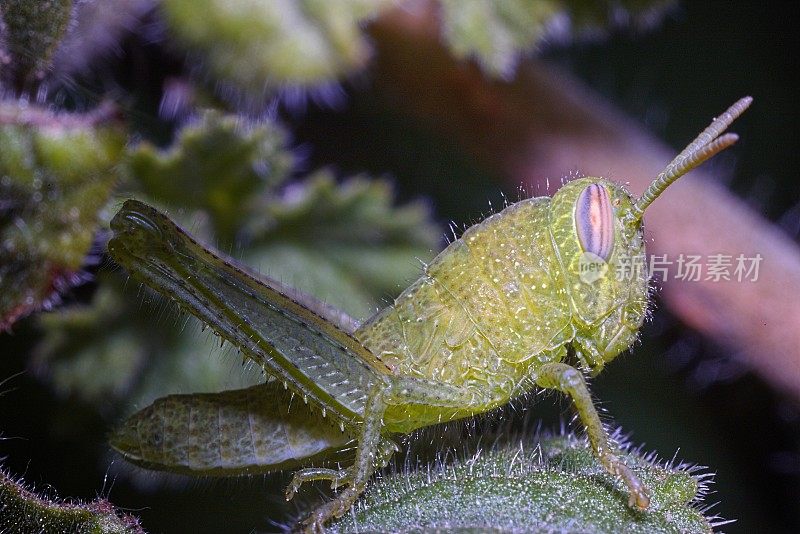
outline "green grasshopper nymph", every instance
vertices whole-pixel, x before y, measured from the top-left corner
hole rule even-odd
[[[746,96],[723,113],[665,168],[637,200],[620,186],[603,178],[585,177],[566,183],[551,197],[527,198],[469,228],[424,268],[422,276],[389,305],[356,328],[354,322],[309,297],[268,278],[252,275],[218,252],[204,248],[162,214],[141,202],[128,200],[111,222],[114,235],[108,246],[111,256],[137,279],[177,301],[256,362],[275,380],[242,393],[171,396],[134,415],[112,436],[112,445],[131,461],[156,469],[212,474],[275,470],[347,445],[353,439],[357,445],[353,465],[340,470],[309,466],[296,472],[285,494],[290,500],[304,482],[325,479],[340,490],[333,499],[314,510],[304,523],[308,531],[323,531],[325,522],[346,512],[364,490],[372,474],[385,465],[397,449],[394,438],[423,427],[489,411],[537,388],[557,390],[571,397],[598,461],[627,486],[629,507],[645,511],[650,503],[648,488],[618,456],[592,402],[584,374],[594,375],[634,342],[648,310],[648,289],[642,221],[645,210],[672,182],[737,141],[737,135],[722,133],[752,102]],[[293,392],[314,406],[314,416],[294,417],[278,407],[254,429],[241,421],[242,414],[252,421],[260,397],[286,406]],[[619,277],[624,265],[642,266]],[[230,423],[220,415],[227,409]]]

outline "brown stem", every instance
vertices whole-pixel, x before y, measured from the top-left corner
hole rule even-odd
[[[416,11],[390,11],[370,26],[376,48],[375,81],[395,105],[463,144],[480,162],[499,171],[511,185],[528,184],[536,194],[551,194],[564,176],[573,171],[602,176],[629,183],[630,191],[639,196],[676,153],[573,79],[539,62],[525,62],[512,82],[489,80],[473,65],[453,60],[439,42],[436,10],[430,7]],[[795,301],[800,292],[800,250],[790,239],[718,184],[708,169],[694,171],[671,187],[646,213],[649,253],[675,259],[681,254],[762,257],[757,281],[682,282],[671,279],[664,281],[662,293],[666,305],[689,325],[730,348],[769,382],[800,399],[800,308]],[[697,119],[698,131],[705,126],[719,109]],[[540,183],[549,177],[550,185]]]

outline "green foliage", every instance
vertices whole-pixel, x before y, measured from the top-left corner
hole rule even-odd
[[[161,0],[160,12],[177,41],[193,54],[213,80],[257,96],[267,88],[274,89],[287,86],[311,87],[341,79],[363,67],[371,54],[371,48],[362,31],[363,24],[389,8],[402,7],[407,0],[313,0],[287,1]],[[548,38],[562,39],[573,34],[602,33],[609,28],[624,24],[636,27],[652,25],[675,0],[611,0],[596,2],[581,0],[439,0],[444,41],[457,57],[476,58],[486,72],[494,76],[512,77],[521,53],[530,51]],[[72,0],[7,0],[0,11],[5,23],[2,36],[10,59],[2,77],[20,90],[44,75],[60,43],[66,37],[67,47],[84,55],[96,53],[90,49],[82,49],[74,36],[67,35],[75,9]],[[85,24],[84,18],[113,27],[120,24],[112,14],[143,9],[128,0],[120,9],[104,10],[91,1],[82,7],[77,20]],[[88,40],[102,42],[99,31]],[[93,32],[83,24],[81,32]]]
[[[8,68],[2,65],[2,49],[0,49],[0,78],[7,79],[20,88],[37,78],[43,77],[58,46],[66,32],[72,17],[73,0],[5,0],[0,6],[0,28],[7,53],[10,55]]]
[[[41,315],[38,320],[44,336],[34,352],[33,364],[40,376],[47,379],[58,393],[83,399],[89,404],[102,407],[112,413],[121,407],[126,412],[149,403],[166,392],[179,391],[216,391],[221,389],[251,385],[260,379],[260,373],[240,368],[233,361],[213,353],[220,350],[217,340],[208,335],[200,335],[196,328],[180,328],[180,323],[174,319],[164,320],[170,313],[160,301],[137,299],[132,292],[122,291],[126,282],[120,275],[104,272],[98,278],[98,288],[90,302],[62,308],[59,313]]]
[[[395,293],[420,272],[420,265],[414,258],[429,259],[437,247],[439,230],[432,222],[426,205],[419,202],[392,208],[392,192],[388,181],[370,180],[363,176],[351,178],[338,185],[331,174],[323,171],[287,188],[281,196],[269,201],[263,222],[264,226],[254,233],[253,250],[244,255],[248,264],[269,266],[269,276],[286,282],[337,306],[356,317],[363,317],[379,303],[378,299]]]
[[[42,532],[108,534],[131,534],[144,533],[135,518],[117,512],[109,502],[103,499],[99,499],[90,503],[64,502],[34,493],[8,475],[4,470],[0,469],[0,531],[25,533]]]
[[[224,81],[248,94],[259,94],[267,87],[290,85],[311,86],[339,79],[363,66],[371,51],[360,29],[360,24],[388,8],[405,5],[403,0],[346,0],[326,1],[314,0],[261,2],[257,1],[227,2],[220,0],[163,0],[162,6],[165,17],[176,36],[203,61],[206,71],[216,80]],[[609,28],[625,22],[639,27],[658,19],[672,0],[640,0],[589,2],[581,0],[439,0],[444,41],[458,58],[476,58],[487,73],[495,76],[512,77],[520,54],[531,50],[548,38],[557,37],[561,39],[573,33],[583,34]]]
[[[177,218],[205,238],[226,247],[239,244],[238,256],[271,276],[329,301],[356,316],[365,315],[381,296],[395,291],[418,273],[419,267],[411,258],[428,258],[437,246],[439,230],[431,221],[429,211],[422,202],[394,208],[391,188],[388,182],[360,177],[348,178],[339,185],[330,172],[320,171],[298,181],[287,182],[295,158],[284,148],[286,135],[275,122],[250,123],[243,119],[208,111],[200,119],[183,128],[170,148],[163,152],[146,143],[132,149],[124,168],[132,188],[140,187],[145,196],[157,204],[180,209]]]
[[[217,0],[163,0],[162,5],[164,16],[177,37],[206,61],[208,70],[218,79],[230,81],[251,91],[260,92],[266,83],[272,86],[283,84],[312,84],[336,78],[363,65],[369,54],[369,49],[358,24],[391,2],[386,0],[327,0],[273,1],[247,0],[236,2]]]
[[[295,159],[284,149],[286,134],[276,123],[267,121],[255,124],[236,117],[209,110],[203,113],[198,120],[182,128],[171,148],[162,152],[149,143],[142,143],[132,149],[126,165],[130,178],[148,197],[153,198],[170,207],[202,210],[209,216],[215,237],[227,245],[233,244],[237,234],[248,220],[263,209],[263,194],[267,189],[276,187],[286,179]]]
[[[128,392],[139,368],[146,362],[146,351],[140,339],[136,339],[136,328],[130,326],[123,314],[130,311],[119,291],[106,274],[102,275],[101,282],[89,305],[75,305],[62,309],[59,313],[45,314],[38,319],[45,334],[36,351],[33,362],[41,371],[49,373],[57,392],[63,395],[76,394],[89,401],[95,403],[110,396],[118,397]],[[97,332],[112,332],[116,334],[112,336],[99,336]]]
[[[637,453],[629,451],[623,459],[652,491],[651,510],[637,513],[627,506],[627,491],[599,465],[585,441],[566,435],[541,439],[533,446],[516,441],[503,446],[494,446],[467,459],[444,461],[380,478],[368,489],[353,511],[331,525],[331,532],[484,532],[488,531],[630,533],[709,533],[714,525],[696,507],[705,490],[705,482],[683,467],[659,466]]]
[[[519,51],[530,47],[544,36],[547,25],[560,10],[560,3],[554,0],[520,0],[497,2],[488,2],[484,0],[440,0],[442,5],[443,33],[453,53],[459,57],[476,56],[485,70],[498,75],[509,77],[513,75]]]
[[[591,34],[601,34],[623,22],[639,28],[658,20],[666,9],[674,3],[670,0],[589,1],[583,0],[439,0],[441,4],[443,34],[453,53],[458,57],[475,57],[485,71],[493,75],[508,78],[513,77],[520,55],[533,49],[548,39],[562,39]]]
[[[178,135],[172,147],[162,153],[147,143],[133,149],[125,167],[133,185],[139,183],[146,196],[161,205],[191,209],[177,214],[180,221],[196,226],[198,210],[205,216],[208,229],[200,228],[200,235],[228,247],[236,243],[240,245],[239,256],[246,262],[277,278],[341,307],[355,316],[362,316],[385,294],[394,292],[418,272],[418,266],[408,258],[430,256],[438,241],[439,230],[431,223],[429,212],[421,202],[393,209],[391,188],[387,182],[363,177],[349,178],[339,185],[330,172],[320,171],[303,180],[286,183],[295,158],[284,148],[286,133],[273,122],[263,121],[256,124],[214,112],[206,112],[199,121],[187,125]]]
[[[8,328],[19,318],[47,304],[60,290],[74,282],[92,243],[99,221],[99,213],[111,196],[117,178],[113,168],[118,161],[123,147],[123,140],[118,129],[94,126],[71,117],[9,107],[0,107],[0,242],[0,330]]]

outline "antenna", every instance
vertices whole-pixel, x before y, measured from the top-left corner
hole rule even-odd
[[[721,135],[728,126],[746,110],[752,102],[753,98],[748,96],[740,99],[730,107],[721,115],[713,120],[711,124],[691,143],[660,173],[633,207],[633,220],[637,221],[641,219],[645,210],[668,186],[679,178],[715,155],[734,144],[738,139],[737,135],[732,133]]]

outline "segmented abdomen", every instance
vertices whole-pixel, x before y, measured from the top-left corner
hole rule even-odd
[[[147,467],[172,472],[223,476],[279,470],[346,446],[352,438],[319,414],[310,410],[298,397],[293,398],[277,381],[244,389],[205,394],[171,395],[159,399],[127,420],[111,437],[110,442],[128,461]]]
[[[467,230],[461,238],[450,245],[426,268],[423,276],[397,298],[394,305],[383,310],[364,324],[354,335],[396,373],[429,378],[459,384],[472,380],[515,378],[509,374],[519,372],[518,364],[535,357],[547,357],[546,352],[564,342],[571,334],[569,305],[564,293],[561,268],[553,250],[548,225],[548,198],[537,198],[515,204]]]

